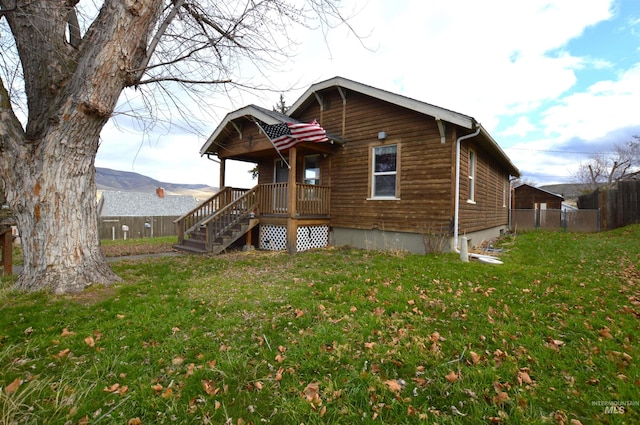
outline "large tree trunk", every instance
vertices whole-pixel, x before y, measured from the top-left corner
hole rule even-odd
[[[100,250],[97,228],[95,171],[94,162],[98,147],[101,129],[109,118],[124,87],[135,84],[139,68],[145,59],[148,39],[161,10],[163,0],[105,0],[98,16],[79,43],[76,35],[66,43],[65,30],[74,20],[69,18],[76,0],[49,0],[46,7],[42,7],[43,2],[0,0],[15,39],[23,70],[29,110],[28,122],[24,128],[12,110],[9,95],[0,81],[0,174],[4,182],[7,201],[16,214],[23,247],[24,268],[15,286],[25,290],[49,290],[56,293],[77,292],[92,284],[108,284],[118,280]]]
[[[20,154],[24,159],[19,166],[10,171],[10,181],[6,188],[7,199],[14,209],[20,230],[24,261],[23,271],[16,284],[17,288],[24,290],[50,290],[55,293],[77,292],[92,284],[109,284],[119,279],[108,266],[100,249],[97,231],[96,194],[94,160],[98,145],[95,126],[101,124],[87,125],[86,120],[80,124],[76,118],[71,117],[49,129],[43,139],[31,143]]]

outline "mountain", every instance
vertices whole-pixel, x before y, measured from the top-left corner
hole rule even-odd
[[[181,184],[162,182],[141,174],[104,168],[96,167],[96,184],[99,192],[106,191],[148,192],[154,192],[159,187],[163,187],[166,194],[185,195],[191,195],[200,198],[206,198],[217,192],[218,188],[202,184]]]
[[[544,185],[539,187],[539,188],[547,191],[553,193],[564,196],[566,202],[576,202],[579,196],[585,193],[591,192],[587,189],[586,190],[586,185],[581,183],[567,183],[565,184],[558,184]]]

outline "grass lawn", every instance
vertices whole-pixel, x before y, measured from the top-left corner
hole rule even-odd
[[[186,256],[115,262],[112,266],[124,281],[110,287],[94,287],[74,297],[16,293],[10,289],[12,280],[4,277],[0,289],[0,423],[105,424],[353,424],[468,423],[521,424],[640,423],[640,225],[598,234],[528,232],[504,241],[503,266],[460,262],[456,255],[418,255],[333,249],[297,254],[251,252],[209,257]]]

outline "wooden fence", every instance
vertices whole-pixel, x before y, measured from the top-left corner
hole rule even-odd
[[[579,210],[565,211],[557,209],[511,209],[511,229],[514,231],[540,229],[540,230],[578,232],[597,232],[601,230],[600,210]]]
[[[636,223],[640,223],[640,181],[621,181],[617,183],[615,188],[609,189],[598,189],[591,193],[579,197],[578,202],[578,208],[599,208],[602,212],[602,228],[608,230]]]
[[[121,239],[158,237],[171,236],[177,236],[177,228],[174,222],[179,216],[157,216],[153,217],[123,216],[118,217],[98,217],[98,223],[99,239]]]

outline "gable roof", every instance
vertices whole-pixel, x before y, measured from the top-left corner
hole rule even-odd
[[[263,122],[268,125],[278,124],[284,122],[299,122],[287,115],[251,104],[237,110],[228,113],[212,134],[209,137],[200,150],[200,155],[203,156],[230,123],[233,125],[233,121],[242,117],[253,117]]]
[[[315,94],[331,88],[352,90],[372,97],[428,115],[438,119],[458,125],[468,129],[473,129],[476,123],[475,119],[469,116],[394,93],[341,77],[337,76],[328,80],[314,84],[287,110],[287,115],[293,116],[312,102],[316,102]]]
[[[532,189],[532,190],[541,192],[544,194],[556,197],[562,199],[560,200],[564,200],[564,196],[559,194],[557,194],[541,188],[529,185],[529,184],[524,183],[519,185],[514,188],[514,191],[517,191],[525,189]]]
[[[104,191],[98,206],[98,215],[102,217],[127,216],[180,216],[191,211],[197,207],[199,203],[195,197],[183,195],[165,195],[161,199],[156,193],[136,192]]]
[[[335,89],[340,91],[343,98],[347,95],[345,91],[353,91],[402,107],[433,117],[437,120],[450,123],[468,129],[471,133],[480,127],[480,134],[476,140],[507,169],[510,175],[519,177],[521,173],[498,144],[483,126],[472,117],[398,94],[364,84],[342,77],[337,76],[325,81],[314,84],[287,110],[287,115],[295,116],[318,99],[316,97],[324,91]]]

